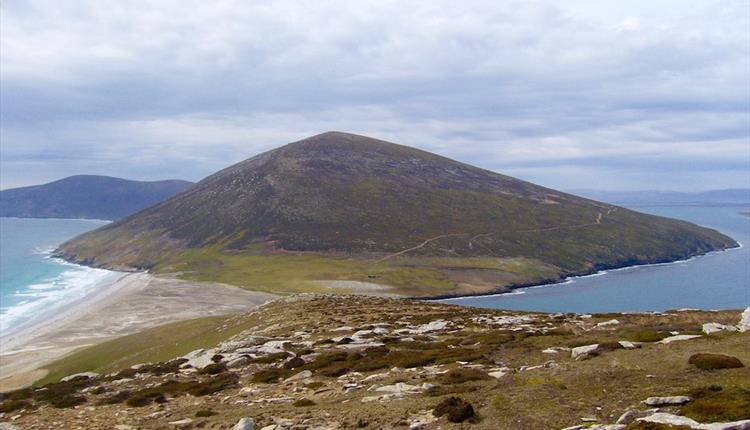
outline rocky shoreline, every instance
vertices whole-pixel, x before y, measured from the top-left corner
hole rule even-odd
[[[608,265],[598,264],[587,270],[562,274],[557,277],[533,282],[512,284],[498,288],[488,292],[437,295],[433,296],[416,298],[422,300],[438,300],[455,299],[469,297],[476,297],[491,296],[510,293],[516,290],[528,288],[562,284],[574,278],[577,278],[597,275],[607,271],[632,269],[642,267],[679,263],[715,253],[731,251],[743,247],[739,242],[734,246],[697,253],[688,256],[675,259],[659,260],[654,260],[627,262],[620,265]]]

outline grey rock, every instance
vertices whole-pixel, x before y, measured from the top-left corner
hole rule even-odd
[[[702,335],[675,335],[668,337],[661,340],[656,343],[663,344],[668,344],[676,341],[680,341],[689,340],[702,337]]]
[[[726,325],[714,322],[710,322],[712,323],[707,323],[703,324],[702,329],[703,333],[710,334],[715,333],[723,331],[737,331],[738,329],[737,327],[731,326]]]
[[[227,362],[226,365],[229,368],[234,368],[241,367],[249,363],[250,359],[248,357],[244,356],[240,356],[240,357],[235,358]]]
[[[61,379],[61,382],[66,382],[74,379],[80,377],[92,378],[100,376],[98,375],[100,374],[93,372],[82,372],[84,373],[79,373],[67,376]]]
[[[596,352],[599,348],[599,344],[590,344],[592,345],[587,345],[574,348],[571,351],[571,358],[575,360],[581,360],[587,358],[592,354]]]
[[[635,420],[637,416],[637,415],[634,411],[630,410],[628,410],[621,415],[616,422],[618,424],[629,424]]]
[[[662,397],[650,397],[646,399],[643,403],[644,403],[650,406],[675,405],[679,405],[687,403],[693,400],[687,396],[664,396]]]
[[[742,332],[750,331],[750,306],[743,311],[743,312],[741,316],[741,319],[737,326],[738,330]]]
[[[284,380],[284,382],[289,382],[303,380],[312,377],[312,372],[309,370],[304,370]]]
[[[192,425],[193,420],[189,418],[185,418],[185,419],[169,422],[169,424],[174,426],[178,428],[188,428]]]
[[[253,419],[246,417],[242,417],[235,425],[232,430],[255,430],[255,423]]]

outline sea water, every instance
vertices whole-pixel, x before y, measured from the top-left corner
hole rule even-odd
[[[42,312],[59,307],[87,295],[94,289],[117,278],[120,273],[72,264],[51,256],[52,251],[61,243],[77,235],[104,225],[108,221],[89,220],[0,218],[0,333],[4,334]]]
[[[741,214],[747,207],[641,206],[633,209],[648,213],[682,219],[719,230],[744,244],[742,248],[719,252],[672,264],[643,266],[605,272],[593,276],[571,279],[565,283],[521,289],[511,294],[451,299],[451,303],[480,307],[557,312],[655,311],[684,308],[715,309],[743,308],[750,305],[750,217]],[[61,243],[79,234],[104,225],[106,221],[85,220],[0,218],[0,334],[5,334],[37,314],[59,307],[85,296],[100,287],[117,279],[120,273],[74,265],[52,257],[51,252]]]
[[[639,206],[631,208],[641,212],[685,220],[721,231],[742,244],[741,248],[712,253],[685,261],[666,264],[640,266],[603,272],[589,276],[570,279],[563,283],[519,289],[507,294],[449,299],[448,303],[479,307],[502,309],[554,312],[581,312],[663,311],[669,309],[694,308],[707,310],[714,309],[738,309],[750,306],[750,217],[741,213],[750,210],[743,206]]]

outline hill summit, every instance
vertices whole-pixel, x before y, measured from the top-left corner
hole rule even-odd
[[[563,193],[417,149],[354,134],[327,132],[266,152],[215,173],[168,200],[119,221],[73,239],[60,248],[61,254],[72,260],[100,266],[154,268],[184,250],[211,249],[225,254],[255,252],[283,253],[296,252],[366,258],[380,262],[407,256],[466,258],[525,258],[556,268],[561,274],[586,273],[596,269],[674,260],[736,245],[734,241],[718,232],[681,221],[652,216]]]

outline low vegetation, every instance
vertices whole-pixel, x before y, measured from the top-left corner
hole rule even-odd
[[[72,261],[108,267],[145,269],[161,273],[177,273],[186,278],[222,282],[276,293],[321,292],[326,288],[311,281],[331,279],[369,281],[394,286],[403,294],[425,296],[489,292],[503,286],[558,280],[561,276],[626,265],[671,261],[738,244],[721,233],[685,222],[648,215],[559,192],[410,148],[360,136],[341,133],[325,133],[256,157],[219,172],[168,201],[68,241],[60,247],[59,255]]]
[[[190,418],[195,428],[231,428],[243,415],[252,417],[260,429],[281,420],[323,428],[389,428],[400,422],[405,428],[420,420],[436,420],[440,428],[476,430],[562,428],[580,424],[581,417],[592,417],[602,424],[611,423],[627,409],[647,414],[646,397],[688,395],[691,402],[663,409],[703,422],[748,419],[750,369],[743,367],[702,370],[687,362],[692,355],[710,353],[750,360],[746,346],[750,333],[727,332],[669,344],[645,343],[631,350],[618,343],[630,332],[694,332],[704,323],[736,324],[738,311],[708,312],[674,312],[638,314],[553,315],[468,308],[420,301],[356,296],[301,296],[278,300],[244,316],[213,322],[214,332],[235,333],[181,359],[182,351],[168,358],[141,363],[120,360],[96,378],[79,377],[0,395],[0,413],[19,415],[15,423],[24,428],[46,428],[59,421],[75,427],[111,428],[122,422],[145,430],[172,427],[169,422]],[[124,346],[116,343],[111,347],[137,346],[130,353],[145,357],[158,337],[146,332],[143,339],[129,338]],[[584,360],[572,359],[569,345],[599,343],[599,353]],[[87,363],[96,355],[83,350],[56,364],[60,368],[76,368],[75,360],[85,356]],[[660,428],[656,425],[642,423],[630,425],[637,429]],[[109,355],[110,349],[87,349]],[[597,324],[615,319],[619,323]]]
[[[744,367],[742,362],[738,358],[722,354],[702,353],[692,355],[689,359],[688,362],[698,368],[704,370],[728,369]]]

